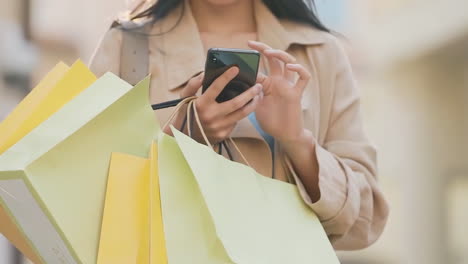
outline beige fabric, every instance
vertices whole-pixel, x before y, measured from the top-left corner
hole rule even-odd
[[[148,76],[149,72],[149,42],[147,37],[139,32],[144,32],[144,30],[132,31],[134,30],[122,30],[121,57],[122,64],[120,70],[120,77],[125,80],[130,84],[135,85],[143,79]]]
[[[255,9],[258,39],[277,49],[285,50],[295,56],[299,62],[308,68],[313,77],[304,93],[302,103],[305,125],[315,136],[317,145],[316,149],[319,167],[319,185],[322,195],[318,202],[312,203],[301,182],[297,176],[289,175],[284,165],[281,146],[277,146],[275,150],[277,179],[284,180],[293,176],[304,200],[319,216],[327,233],[335,248],[347,250],[364,248],[373,243],[380,235],[388,217],[388,206],[377,183],[376,174],[376,152],[364,133],[360,112],[360,96],[346,55],[338,40],[334,36],[317,30],[309,26],[283,20],[278,20],[260,0],[255,0]],[[150,72],[152,73],[151,98],[152,104],[179,98],[180,89],[190,78],[204,69],[205,56],[202,42],[187,0],[185,8],[180,7],[153,27],[149,43],[150,51]],[[243,119],[237,126],[232,135],[251,164],[263,175],[271,175],[271,159],[269,147],[247,118]],[[118,75],[120,67],[120,55],[122,35],[118,30],[112,29],[105,35],[92,60],[91,68],[98,76],[110,70]],[[161,123],[165,122],[171,109],[158,112]],[[174,28],[182,11],[184,12],[181,22]]]

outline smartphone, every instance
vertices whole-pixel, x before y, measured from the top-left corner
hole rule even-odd
[[[254,50],[232,49],[216,48],[212,48],[208,50],[205,68],[205,75],[202,86],[203,86],[202,91],[205,92],[217,78],[230,68],[235,66],[239,68],[239,74],[230,82],[228,84],[215,100],[219,103],[224,102],[232,99],[255,85],[259,66],[260,57],[260,53]]]

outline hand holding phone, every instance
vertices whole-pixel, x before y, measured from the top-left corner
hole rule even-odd
[[[250,88],[245,92],[226,102],[218,103],[216,100],[229,82],[233,80],[239,73],[238,67],[232,67],[223,73],[212,83],[200,97],[196,99],[195,103],[198,114],[205,133],[212,144],[220,142],[229,136],[238,121],[243,119],[256,109],[257,105],[260,100],[260,95],[262,91],[262,86],[257,84]],[[183,91],[185,96],[194,95],[203,83],[202,74],[191,79]],[[195,132],[194,138],[200,142],[204,142],[197,128]]]
[[[253,50],[229,49],[213,48],[208,51],[205,67],[204,77],[201,84],[203,87],[202,91],[203,93],[211,86],[213,82],[229,69],[236,66],[239,70],[238,75],[227,84],[216,99],[217,103],[225,102],[232,99],[246,91],[256,83],[260,57],[260,52]],[[154,111],[155,110],[162,109],[175,106],[182,101],[182,99],[178,99],[152,105]],[[200,81],[200,79],[193,78],[188,82],[187,86],[191,86],[191,83]],[[182,95],[183,98],[189,95],[195,95],[196,91],[194,92],[186,92],[186,95]],[[194,88],[198,90],[199,86]]]
[[[231,49],[212,48],[208,52],[205,67],[205,74],[203,84],[203,92],[206,92],[210,85],[225,72],[232,67],[237,67],[239,71],[238,75],[233,78],[224,88],[216,99],[218,103],[229,101],[239,95],[246,91],[251,87],[255,85],[259,66],[260,54],[258,51],[253,50]]]
[[[216,99],[221,95],[228,83],[235,79],[239,75],[239,70],[236,66],[229,69],[216,79],[196,101],[196,107],[198,112],[204,129],[207,135],[214,143],[222,141],[229,136],[238,121],[242,120],[255,110],[257,105],[260,100],[260,95],[262,91],[262,86],[258,84],[248,88],[246,91],[232,99],[224,102],[218,103]]]
[[[182,90],[181,97],[186,97],[195,95],[201,86],[203,86],[203,93],[195,102],[198,114],[200,118],[204,131],[211,143],[217,143],[228,137],[238,121],[246,117],[256,109],[257,105],[260,100],[262,91],[262,84],[256,84],[256,77],[258,69],[259,53],[255,51],[231,50],[211,49],[208,53],[205,72],[192,78]],[[165,103],[153,106],[153,109],[158,109],[177,104],[181,99]],[[193,137],[200,142],[204,142],[197,128]],[[179,116],[176,121],[181,123],[184,116]]]

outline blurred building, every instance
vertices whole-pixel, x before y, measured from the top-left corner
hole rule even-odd
[[[351,6],[354,23],[352,31],[361,60],[365,61],[357,70],[363,92],[364,111],[368,130],[380,149],[380,178],[390,201],[392,210],[388,226],[381,240],[368,250],[343,255],[354,263],[362,263],[365,258],[369,263],[425,263],[429,264],[452,263],[468,263],[468,232],[464,227],[468,222],[468,195],[467,122],[468,84],[467,80],[468,52],[468,18],[465,11],[468,7],[468,2],[460,0],[436,1],[405,1],[385,0],[381,1],[361,0]]]

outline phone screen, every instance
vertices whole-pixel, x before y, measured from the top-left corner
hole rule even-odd
[[[257,74],[259,65],[260,55],[258,52],[251,50],[216,49],[215,49],[209,49],[205,69],[205,77],[203,83],[203,92],[221,75],[227,70],[232,67],[235,66],[239,68],[239,74],[230,82],[216,99],[217,102],[225,102],[239,95],[251,87],[256,83]]]

